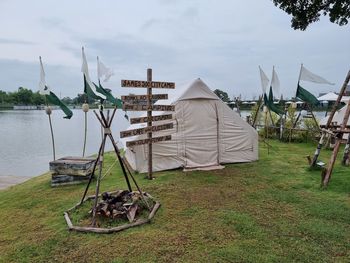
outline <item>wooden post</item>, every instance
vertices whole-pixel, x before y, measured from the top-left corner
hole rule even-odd
[[[350,141],[350,134],[348,134],[347,142],[346,143],[343,156],[342,161],[342,165],[348,165],[349,163],[349,157]]]
[[[151,110],[152,102],[152,87],[148,87],[147,90],[147,96],[148,94],[147,103],[148,108],[147,113],[148,120],[147,123],[147,128],[148,126],[150,130],[147,134],[147,138],[149,139],[148,148],[148,177],[151,181],[153,179],[152,174],[152,131],[150,127],[152,126],[152,108]],[[150,68],[148,69],[147,70],[147,81],[152,81],[152,69]]]

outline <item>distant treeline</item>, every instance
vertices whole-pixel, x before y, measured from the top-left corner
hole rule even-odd
[[[45,104],[45,96],[39,94],[39,92],[34,92],[28,88],[19,87],[17,91],[11,92],[7,92],[0,90],[0,105],[41,105]],[[86,102],[91,104],[97,101],[88,97],[84,94],[78,94],[75,98],[65,97],[61,99],[65,104],[70,105],[80,105]]]

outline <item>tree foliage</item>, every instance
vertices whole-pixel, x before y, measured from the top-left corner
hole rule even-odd
[[[41,96],[38,91],[34,92],[31,90],[23,87],[19,87],[17,91],[11,92],[7,92],[0,90],[0,104],[4,104],[27,105],[44,105],[45,103],[45,98],[42,94]],[[92,99],[87,97],[86,94],[78,94],[76,98],[65,97],[61,100],[66,104],[69,105],[73,104],[78,105],[80,105],[86,102],[90,104],[95,103],[97,100]]]
[[[350,0],[297,0],[293,1],[289,0],[272,0],[275,5],[284,11],[292,16],[291,23],[291,28],[296,29],[305,30],[310,24],[314,22],[319,21],[321,15],[328,15],[331,22],[342,26],[347,24],[350,17]]]
[[[227,93],[219,89],[215,89],[217,90],[214,90],[214,92],[221,100],[225,102],[229,102],[230,100],[230,99]]]

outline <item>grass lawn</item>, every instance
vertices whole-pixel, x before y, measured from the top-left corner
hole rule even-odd
[[[273,141],[269,156],[265,145],[260,144],[260,160],[253,163],[227,165],[225,169],[216,171],[198,171],[184,173],[180,170],[156,173],[156,180],[150,181],[144,178],[144,174],[136,176],[141,187],[161,202],[162,206],[151,223],[114,234],[104,235],[69,232],[63,217],[63,211],[71,207],[79,201],[86,185],[51,188],[49,174],[37,177],[14,187],[0,192],[0,262],[350,262],[350,168],[341,166],[337,164],[327,190],[320,189],[320,171],[308,171],[305,155],[314,153],[315,146],[310,144],[287,144]],[[119,167],[102,181],[102,191],[121,189],[127,189]],[[110,153],[106,157],[105,171],[114,161],[114,155]],[[323,150],[320,159],[327,162],[330,151]],[[90,195],[94,189],[94,185],[90,189]]]

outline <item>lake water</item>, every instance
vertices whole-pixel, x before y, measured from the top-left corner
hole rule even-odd
[[[51,138],[48,117],[43,110],[34,110],[18,111],[11,110],[7,111],[0,111],[0,176],[23,176],[32,177],[43,173],[49,170],[49,162],[53,160]],[[66,156],[82,156],[84,128],[84,114],[81,109],[76,109],[71,120],[63,119],[63,113],[59,110],[54,110],[51,116],[54,131],[56,150],[56,159]],[[97,153],[101,140],[101,132],[99,124],[91,109],[88,113],[88,131],[86,151],[85,157]],[[129,122],[124,118],[124,112],[118,110],[114,119],[112,126],[112,132],[116,141],[119,139],[119,132],[125,129],[129,126]],[[324,112],[315,112],[317,119],[324,117]],[[112,150],[112,146],[107,139],[106,150]],[[250,111],[242,111],[241,114],[244,119],[246,115],[250,114]]]
[[[51,139],[48,117],[43,110],[11,110],[7,111],[0,111],[0,176],[25,176],[32,177],[43,173],[49,170],[49,162],[53,159]],[[84,114],[80,108],[73,110],[73,117],[69,120],[63,118],[63,113],[59,110],[54,110],[51,116],[55,139],[56,155],[56,159],[66,156],[82,156],[84,132]],[[88,113],[88,129],[86,151],[85,156],[91,155],[97,153],[101,142],[101,129],[98,121],[91,109]],[[116,141],[119,139],[119,131],[126,129],[129,125],[127,120],[124,117],[124,112],[118,110],[112,124],[112,132]],[[112,144],[107,139],[106,150],[112,150]]]

